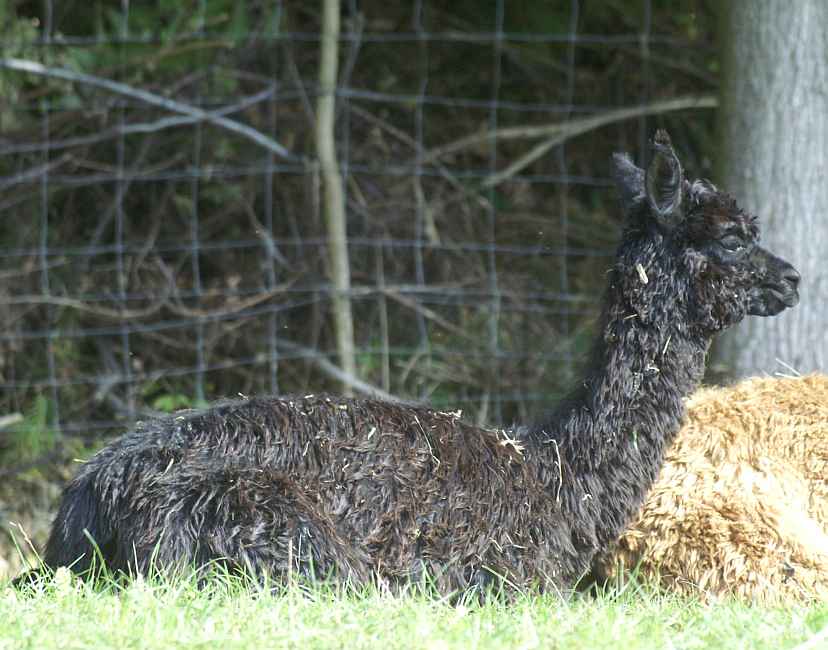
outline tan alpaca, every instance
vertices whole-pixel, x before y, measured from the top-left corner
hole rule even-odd
[[[666,462],[636,521],[622,537],[614,553],[601,559],[604,572],[617,575],[618,566],[638,567],[641,576],[658,579],[664,586],[708,597],[732,594],[744,599],[768,602],[813,598],[828,599],[828,376],[814,375],[797,378],[756,378],[725,388],[702,389],[688,400],[688,418],[667,455]]]

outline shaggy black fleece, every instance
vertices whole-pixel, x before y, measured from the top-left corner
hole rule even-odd
[[[45,553],[46,565],[88,570],[92,554],[90,536],[111,569],[143,573],[153,564],[164,571],[217,559],[259,575],[284,576],[287,572],[359,582],[377,579],[392,586],[428,577],[444,593],[497,583],[567,591],[588,570],[593,556],[620,535],[658,474],[664,452],[683,420],[683,399],[699,385],[711,337],[749,314],[772,315],[797,303],[798,274],[791,266],[759,247],[756,221],[708,182],[687,183],[665,132],[655,134],[653,159],[646,173],[618,154],[613,165],[628,223],[609,280],[590,370],[571,396],[537,424],[503,432],[472,427],[455,415],[417,406],[325,396],[252,398],[142,423],[89,460],[66,488]]]

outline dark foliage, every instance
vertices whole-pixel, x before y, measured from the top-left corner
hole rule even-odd
[[[48,566],[72,564],[78,572],[89,568],[92,551],[84,530],[95,540],[111,569],[146,573],[152,562],[163,571],[218,559],[259,574],[282,576],[288,571],[360,582],[376,577],[392,585],[430,575],[441,592],[484,586],[504,578],[511,585],[569,589],[588,568],[594,555],[618,536],[641,503],[658,472],[665,452],[683,418],[683,399],[700,383],[711,337],[749,314],[773,315],[798,302],[796,270],[757,245],[757,222],[708,182],[687,183],[666,133],[658,132],[649,169],[645,173],[624,156],[615,156],[614,168],[628,220],[609,278],[604,309],[588,372],[573,394],[538,424],[504,432],[471,427],[455,415],[418,406],[331,397],[253,398],[143,423],[90,459],[67,488],[44,555]]]

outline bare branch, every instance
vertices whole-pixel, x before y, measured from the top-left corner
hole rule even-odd
[[[481,185],[482,189],[493,187],[510,178],[539,158],[552,148],[576,136],[614,122],[627,120],[635,117],[691,108],[714,107],[718,104],[716,97],[692,97],[677,99],[613,111],[582,119],[545,127],[520,127],[501,130],[500,137],[508,139],[520,137],[530,137],[545,132],[551,135],[503,170],[492,175],[485,179]]]
[[[48,67],[34,61],[10,58],[0,59],[0,67],[47,77],[55,78],[101,88],[113,93],[133,98],[197,120],[201,120],[245,137],[282,158],[293,161],[302,161],[301,157],[294,154],[272,138],[251,127],[241,123],[203,110],[197,107],[164,97],[129,85],[103,78],[62,68]]]
[[[22,153],[44,151],[52,151],[66,148],[89,145],[120,136],[137,133],[146,134],[154,133],[166,129],[195,123],[202,120],[199,116],[190,116],[166,117],[152,122],[131,124],[123,126],[117,126],[98,133],[59,140],[50,140],[39,142],[12,144],[3,147],[3,153]],[[275,87],[272,85],[266,89],[253,95],[242,98],[239,102],[207,113],[212,118],[217,118],[240,111],[267,99],[273,95]]]
[[[423,158],[423,163],[430,162],[451,153],[493,140],[510,140],[548,138],[551,143],[549,147],[559,144],[576,136],[609,124],[643,116],[682,110],[705,108],[715,108],[719,101],[713,95],[682,97],[638,106],[622,108],[583,118],[552,124],[510,127],[469,135],[432,150]]]

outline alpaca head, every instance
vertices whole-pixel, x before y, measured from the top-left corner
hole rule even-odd
[[[641,264],[634,255],[669,258],[675,262],[667,266],[675,276],[669,280],[672,286],[683,283],[687,297],[680,303],[686,305],[688,325],[707,334],[715,333],[741,320],[745,315],[772,316],[798,303],[799,274],[791,265],[758,245],[759,233],[756,218],[742,210],[733,198],[705,180],[689,181],[685,179],[681,165],[665,130],[658,130],[653,139],[651,160],[646,171],[636,167],[626,154],[614,154],[613,171],[631,231],[637,235],[640,245],[630,247],[626,261],[627,267]]]

